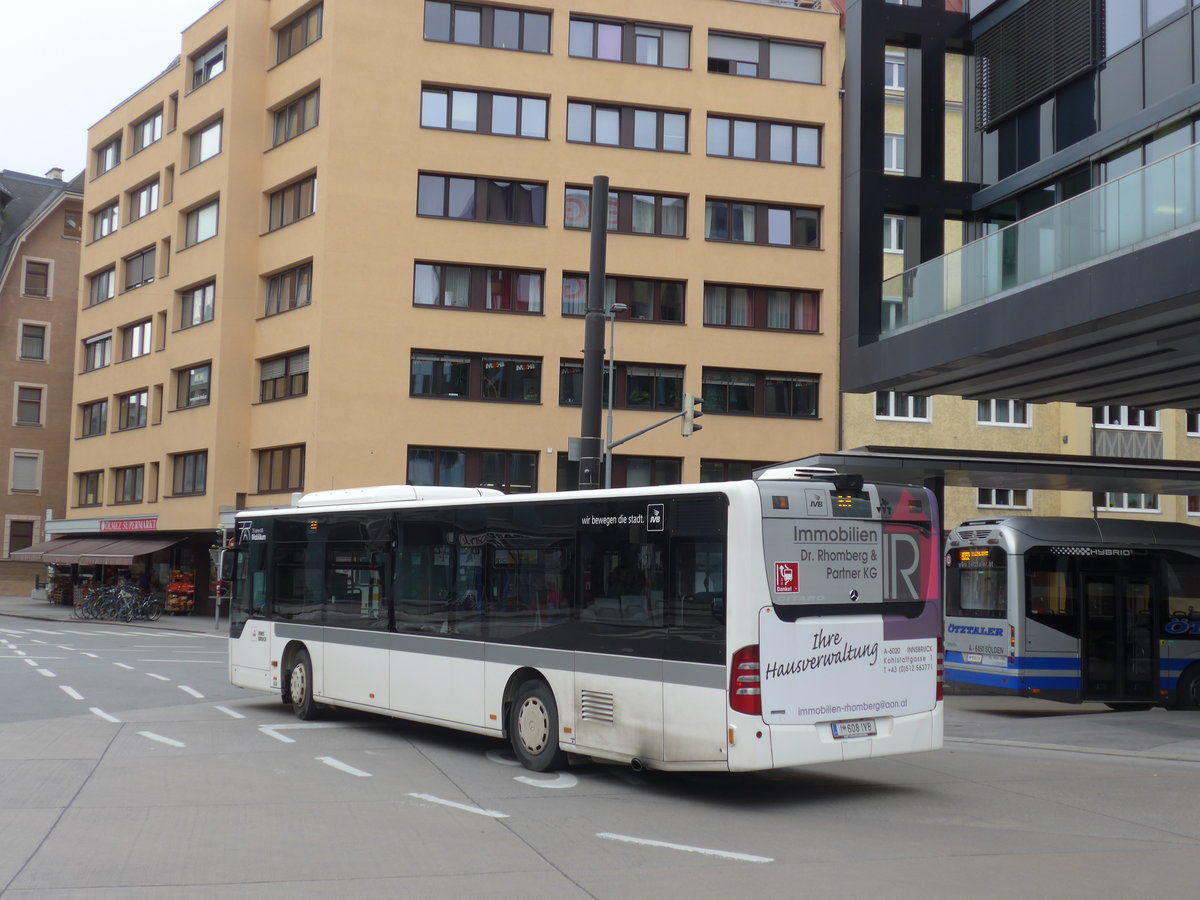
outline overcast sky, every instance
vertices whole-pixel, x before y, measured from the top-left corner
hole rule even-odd
[[[87,129],[137,90],[161,73],[180,51],[180,33],[215,4],[218,0],[0,0],[0,168],[38,175],[59,166],[68,180],[83,169],[87,154]]]

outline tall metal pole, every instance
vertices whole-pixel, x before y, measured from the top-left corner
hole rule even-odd
[[[604,450],[604,488],[609,489],[612,485],[612,456],[614,395],[615,367],[614,361],[615,351],[615,322],[617,311],[615,307],[609,310],[609,329],[607,403],[606,436]]]
[[[601,393],[604,358],[604,342],[606,251],[608,196],[608,177],[596,175],[592,181],[590,219],[591,244],[584,342],[580,455],[578,486],[580,490],[599,488],[603,442],[601,437],[602,401]]]

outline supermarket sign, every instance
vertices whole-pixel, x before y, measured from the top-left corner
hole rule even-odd
[[[109,520],[99,520],[99,532],[129,532],[153,530],[157,530],[157,515],[143,518],[132,518]]]

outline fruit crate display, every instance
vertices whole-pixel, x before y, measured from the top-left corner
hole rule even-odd
[[[51,603],[58,604],[71,604],[74,600],[74,593],[70,575],[55,574],[50,576],[48,588],[48,598]]]
[[[194,608],[194,578],[192,573],[182,569],[172,569],[171,574],[171,579],[167,586],[165,610],[169,612],[191,612]]]

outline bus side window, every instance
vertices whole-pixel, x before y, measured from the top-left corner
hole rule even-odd
[[[725,575],[725,545],[723,541],[684,537],[672,538],[670,549],[670,574],[666,616],[673,657],[692,661],[718,663],[724,662],[726,596],[724,591]]]

